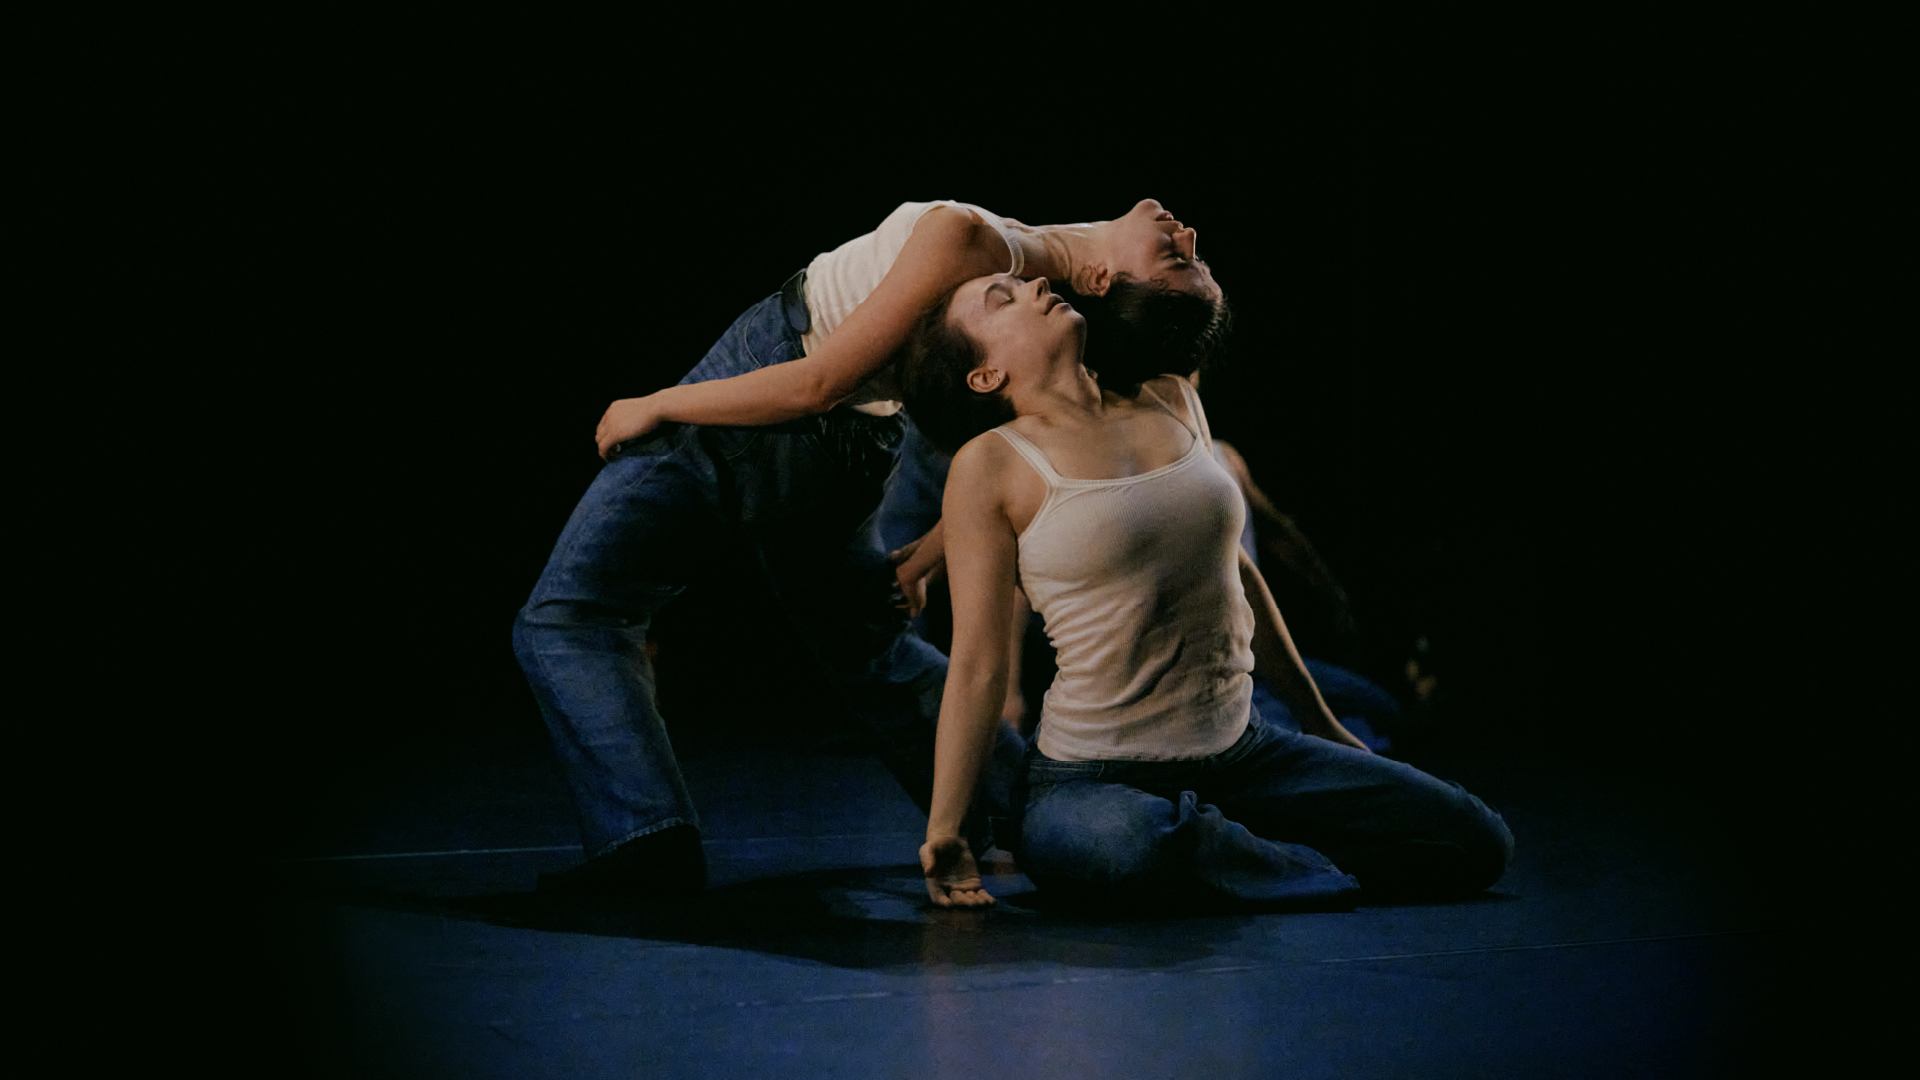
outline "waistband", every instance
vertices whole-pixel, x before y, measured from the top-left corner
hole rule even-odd
[[[802,268],[783,283],[780,293],[783,311],[788,325],[797,336],[804,336],[811,329],[811,319],[805,296],[806,269]]]
[[[1251,708],[1247,727],[1233,744],[1216,754],[1198,758],[1158,760],[1138,759],[1103,759],[1084,761],[1063,761],[1047,757],[1039,751],[1037,737],[1028,750],[1023,773],[1029,784],[1038,785],[1090,779],[1118,782],[1164,782],[1183,776],[1228,766],[1247,754],[1258,743],[1271,737],[1264,720]]]

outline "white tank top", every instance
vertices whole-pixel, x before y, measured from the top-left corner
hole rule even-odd
[[[1247,728],[1251,695],[1253,615],[1239,578],[1236,550],[1246,513],[1237,483],[1211,456],[1211,446],[1194,424],[1186,424],[1194,443],[1179,460],[1145,474],[1113,480],[1079,480],[1060,477],[1037,447],[1008,426],[994,429],[1040,473],[1048,488],[1046,499],[1017,543],[1020,583],[1058,652],[1058,674],[1045,696],[1038,736],[1039,752],[1057,760],[1178,760],[1209,756],[1228,749]],[[1202,416],[1197,395],[1180,379],[1191,415]]]
[[[875,230],[816,256],[806,268],[805,294],[812,326],[802,339],[805,354],[817,352],[834,330],[879,286],[906,243],[920,217],[935,207],[948,206],[971,210],[1006,239],[1011,255],[1010,273],[1018,277],[1024,268],[1024,251],[1015,238],[1013,229],[1001,218],[977,206],[948,200],[903,204],[887,216]],[[890,365],[875,374],[845,401],[865,411],[887,414],[898,410],[899,391]]]

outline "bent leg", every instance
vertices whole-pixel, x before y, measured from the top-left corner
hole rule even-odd
[[[922,537],[941,519],[944,489],[951,459],[939,453],[912,422],[911,417],[903,412],[904,429],[897,464],[887,481],[884,496],[874,519],[874,532],[882,550],[892,551]]]
[[[603,468],[576,508],[514,629],[514,648],[546,722],[575,804],[588,858],[601,856],[627,841],[678,825],[697,827],[698,820],[655,703],[654,679],[644,648],[651,617],[683,589],[698,556],[714,535],[714,522],[706,504],[693,429],[681,429],[635,448]]]
[[[651,618],[688,582],[731,523],[720,511],[722,477],[703,428],[668,424],[651,437],[627,444],[599,474],[574,511],[514,629],[514,648],[548,726],[578,813],[586,854],[604,868],[616,848],[628,863],[646,852],[669,851],[683,881],[704,879],[695,812],[655,704],[653,675],[644,650]],[[724,378],[788,359],[798,354],[776,294],[742,314],[682,383]],[[662,842],[631,843],[646,836]]]
[[[1313,737],[1272,730],[1256,715],[1248,738],[1218,759],[1221,774],[1205,788],[1226,813],[1262,837],[1305,844],[1325,854],[1374,894],[1431,896],[1464,895],[1490,887],[1502,876],[1512,856],[1513,837],[1501,817],[1457,784],[1442,781],[1408,765]]]
[[[1033,786],[1022,819],[1019,856],[1022,869],[1041,888],[1093,902],[1122,905],[1187,903],[1226,898],[1264,903],[1287,902],[1320,907],[1350,905],[1358,889],[1357,883],[1318,852],[1298,844],[1263,839],[1222,814],[1218,807],[1200,803],[1190,789],[1170,798],[1129,785],[1095,780],[1075,780]]]

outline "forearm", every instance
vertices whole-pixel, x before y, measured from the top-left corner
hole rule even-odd
[[[773,424],[828,411],[838,400],[803,367],[804,361],[794,361],[723,379],[672,386],[649,396],[648,400],[661,421],[720,426],[756,426]]]
[[[912,553],[900,566],[897,573],[901,580],[920,580],[928,578],[943,568],[946,562],[944,519],[941,519],[914,547]]]
[[[1017,540],[1001,504],[1000,472],[992,460],[1000,440],[974,441],[955,456],[945,493],[942,522],[953,608],[953,644],[936,737],[934,789],[929,814],[929,842],[959,835],[977,782],[996,735],[1009,681],[1007,666],[1016,575]]]
[[[1003,665],[951,666],[941,708],[936,739],[934,783],[927,836],[929,840],[960,836],[985,759],[993,744],[1008,681]]]

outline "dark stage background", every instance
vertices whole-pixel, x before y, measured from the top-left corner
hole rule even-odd
[[[154,760],[192,759],[186,770],[140,770],[219,844],[192,859],[222,875],[237,849],[264,857],[335,854],[326,821],[438,758],[548,753],[508,632],[576,500],[600,467],[590,437],[607,402],[674,383],[738,315],[819,252],[868,230],[901,201],[954,197],[1033,223],[1112,217],[1151,195],[1193,226],[1237,313],[1234,349],[1202,391],[1216,434],[1240,447],[1259,482],[1311,537],[1353,597],[1365,644],[1354,664],[1394,688],[1416,636],[1433,642],[1446,698],[1405,746],[1444,759],[1583,771],[1625,791],[1652,786],[1767,872],[1817,826],[1776,782],[1810,713],[1784,689],[1790,670],[1753,646],[1781,631],[1774,605],[1841,587],[1796,546],[1818,520],[1779,534],[1778,499],[1801,480],[1754,450],[1792,411],[1762,403],[1766,291],[1746,292],[1781,256],[1759,251],[1752,223],[1779,205],[1768,165],[1782,150],[1716,93],[1645,85],[1632,65],[1493,77],[1393,77],[1384,57],[1319,80],[1284,71],[1262,87],[1192,85],[1164,107],[1138,98],[1090,123],[1085,110],[1000,91],[917,106],[917,92],[882,94],[874,112],[813,126],[791,96],[709,97],[707,85],[629,74],[635,63],[494,67],[453,77],[320,65],[259,102],[229,95],[234,134],[188,206],[205,207],[217,272],[173,283],[203,300],[207,371],[180,460],[193,466],[164,496],[211,523],[176,602],[209,617],[180,635],[179,685],[207,722],[142,724]],[[662,703],[677,746],[714,754],[749,741],[799,747],[837,738],[833,710],[741,564],[716,551],[713,568],[659,622]],[[249,966],[262,938],[194,881],[182,895]]]
[[[113,736],[129,767],[111,786],[130,809],[72,841],[114,946],[140,956],[151,999],[193,1009],[178,1039],[229,1021],[172,982],[216,954],[221,999],[264,1012],[259,966],[275,935],[246,875],[263,859],[336,853],[323,819],[438,757],[549,753],[509,645],[509,626],[597,462],[590,436],[606,403],[675,382],[744,308],[906,199],[960,198],[1033,223],[1113,216],[1151,195],[1194,227],[1238,315],[1233,354],[1203,389],[1213,427],[1314,541],[1352,595],[1366,643],[1356,665],[1392,686],[1416,635],[1434,642],[1447,697],[1413,745],[1445,758],[1585,770],[1624,790],[1657,786],[1739,850],[1779,906],[1849,903],[1855,886],[1825,845],[1858,832],[1817,794],[1867,784],[1884,735],[1844,692],[1904,659],[1854,648],[1841,597],[1878,598],[1895,579],[1865,556],[1893,530],[1842,528],[1840,481],[1867,476],[1871,508],[1900,502],[1885,388],[1853,383],[1843,409],[1818,387],[1866,345],[1845,319],[1796,337],[1780,313],[1815,303],[1834,261],[1801,266],[1789,247],[1859,211],[1797,187],[1826,122],[1793,87],[1816,79],[1789,48],[1730,78],[1658,32],[1620,48],[1600,35],[1506,50],[1498,33],[1462,52],[1409,28],[1243,42],[1273,53],[1253,60],[1145,27],[1096,77],[1007,90],[1013,56],[990,46],[975,65],[863,64],[857,113],[812,111],[818,76],[758,58],[626,34],[617,57],[509,42],[482,49],[448,31],[283,54],[264,42],[227,71],[168,72],[182,100],[123,110],[100,177],[126,192],[95,211],[142,246],[110,291],[161,297],[158,318],[121,305],[83,318],[131,335],[135,377],[74,372],[134,408],[123,432],[82,432],[101,454],[90,470],[152,441],[132,512],[116,489],[75,485],[70,497],[114,516],[88,562],[162,583],[124,650],[160,658],[130,681],[162,698],[117,708]],[[661,695],[677,744],[715,754],[746,740],[816,744],[838,730],[796,647],[758,605],[758,586],[717,551],[714,570],[661,619]],[[1837,418],[1866,433],[1844,476],[1801,450]],[[1808,968],[1853,964],[1828,936],[1851,912],[1781,950]],[[82,697],[122,668],[119,643],[104,655],[76,646]],[[147,868],[129,874],[102,844],[131,834]],[[95,966],[73,963],[73,1002],[97,1000]],[[62,801],[92,801],[98,778],[87,774]],[[1838,979],[1798,980],[1824,999]]]

